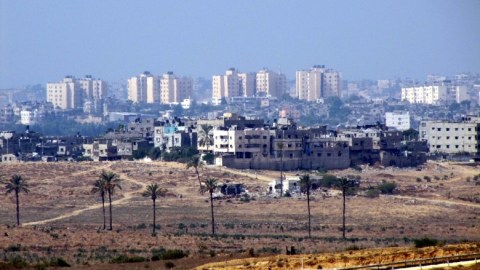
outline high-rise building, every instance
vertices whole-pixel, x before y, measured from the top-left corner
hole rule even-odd
[[[265,68],[256,73],[256,94],[259,95],[269,96],[278,98],[285,94],[287,86],[286,83],[286,78],[285,74],[271,71]]]
[[[185,99],[190,98],[192,93],[193,83],[192,79],[187,77],[179,78],[174,75],[173,72],[168,72],[163,74],[160,80],[160,99],[161,103],[181,103]]]
[[[61,82],[55,83],[47,83],[47,101],[52,103],[55,108],[59,108],[64,110],[71,109],[81,108],[83,104],[83,95],[84,91],[81,87],[80,83],[72,76],[66,76]]]
[[[229,68],[225,73],[225,75],[214,75],[212,78],[212,98],[220,99],[226,97],[230,97],[239,96],[239,79],[238,72],[233,68]]]
[[[311,101],[315,101],[319,99],[334,96],[341,96],[341,77],[340,73],[331,69],[326,69],[324,65],[315,65],[309,70],[301,70],[296,72],[296,97],[303,100]]]
[[[142,102],[151,103],[156,103],[160,102],[160,88],[159,77],[153,76],[150,72],[146,71],[145,72],[135,77],[130,78],[128,81],[128,99],[136,103]]]
[[[93,78],[92,77],[91,75],[86,75],[85,78],[77,79],[77,81],[82,89],[84,90],[84,95],[83,93],[84,98],[89,99],[95,100],[98,99],[103,99],[106,97],[107,91],[106,83],[102,80]]]
[[[239,95],[240,95],[244,97],[250,97],[255,95],[256,89],[256,74],[254,73],[238,73],[239,81]]]

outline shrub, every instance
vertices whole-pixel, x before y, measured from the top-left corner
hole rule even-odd
[[[168,269],[171,269],[175,267],[175,264],[172,262],[169,261],[165,263],[165,267]]]
[[[429,176],[425,176],[423,177],[427,182],[431,182],[431,178]]]
[[[50,260],[49,266],[56,267],[71,267],[71,266],[65,259],[58,257],[60,258],[54,258]]]
[[[414,239],[413,241],[416,248],[428,247],[429,246],[434,246],[438,244],[438,240],[425,237],[425,238],[418,239]]]
[[[152,261],[165,260],[170,260],[179,259],[188,256],[188,254],[182,250],[176,249],[168,249],[160,248],[158,249],[152,249],[152,255],[151,259]]]
[[[383,182],[377,187],[379,191],[383,194],[393,194],[397,186],[395,182]]]
[[[367,198],[375,198],[379,197],[380,191],[378,189],[374,188],[369,188],[366,192],[365,194]]]
[[[131,256],[131,257],[124,255],[120,255],[115,257],[110,261],[113,263],[133,263],[140,262],[144,262],[147,260],[143,257],[139,256]]]

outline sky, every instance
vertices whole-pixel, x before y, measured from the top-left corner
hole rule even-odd
[[[147,70],[158,75],[171,70],[177,75],[210,78],[215,74],[223,74],[227,68],[234,67],[243,72],[254,72],[266,67],[272,70],[284,72],[289,79],[294,79],[296,70],[307,69],[316,64],[322,64],[341,72],[344,80],[410,78],[425,80],[427,74],[451,75],[462,72],[480,73],[480,0],[359,0],[353,1],[333,0],[329,1],[313,0],[184,0],[180,1],[140,0],[0,0],[0,89],[58,81],[66,75],[81,77],[88,74],[110,81],[121,81]]]

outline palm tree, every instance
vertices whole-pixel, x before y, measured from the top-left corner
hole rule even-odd
[[[110,225],[109,230],[113,230],[112,223],[112,202],[111,197],[113,194],[115,189],[121,189],[120,183],[121,181],[118,175],[112,172],[102,171],[101,176],[100,174],[100,179],[104,179],[105,183],[106,190],[108,194],[109,204],[109,219]]]
[[[281,190],[280,195],[282,198],[283,194],[283,166],[284,168],[283,159],[283,153],[284,143],[282,142],[277,142],[277,148],[279,149],[280,153],[281,164],[280,171],[280,188]]]
[[[345,232],[346,228],[345,224],[346,208],[346,199],[347,193],[350,189],[356,185],[356,180],[345,177],[343,177],[338,179],[338,186],[342,191],[343,202],[342,221],[342,238],[346,240]]]
[[[162,188],[159,187],[158,184],[154,183],[147,186],[145,191],[142,194],[142,196],[151,198],[153,202],[153,227],[152,236],[155,236],[156,234],[156,200],[158,197],[162,197],[166,195],[166,189]]]
[[[199,126],[201,127],[200,128],[197,133],[198,135],[198,140],[199,144],[206,147],[207,152],[208,152],[209,144],[210,146],[213,142],[213,140],[210,134],[213,128],[213,127],[209,125],[204,124]]]
[[[200,187],[201,189],[201,182],[198,168],[203,168],[203,163],[199,155],[195,155],[191,157],[186,165],[187,170],[188,169],[192,167],[195,169],[195,172],[197,176]]]
[[[308,218],[308,235],[310,239],[311,237],[311,222],[310,203],[310,193],[312,185],[312,180],[308,174],[306,174],[300,177],[300,184],[301,192],[305,193],[307,196],[307,200]]]
[[[19,193],[23,192],[27,195],[29,191],[28,187],[28,184],[24,178],[22,176],[18,175],[13,175],[8,181],[4,181],[3,184],[5,184],[6,194],[13,192],[15,193],[16,205],[16,222],[18,227],[20,224],[20,219],[19,198]]]
[[[101,177],[97,180],[96,180],[91,191],[94,194],[99,193],[100,196],[102,201],[103,221],[103,230],[107,229],[106,228],[106,223],[105,204],[105,196],[107,192],[106,185],[106,181],[102,178]]]
[[[215,235],[215,226],[214,217],[213,198],[213,192],[216,190],[217,186],[217,182],[218,180],[214,178],[208,178],[204,183],[204,187],[203,185],[202,190],[203,192],[208,191],[210,196],[211,215],[212,231],[212,235]]]

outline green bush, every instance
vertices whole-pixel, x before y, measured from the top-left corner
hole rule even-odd
[[[394,182],[383,182],[377,187],[379,191],[383,194],[393,194],[397,186],[398,185]]]
[[[132,256],[120,255],[115,257],[110,261],[113,263],[133,263],[140,262],[144,262],[147,260],[143,257],[139,256]]]
[[[151,259],[152,261],[165,260],[170,260],[179,259],[188,256],[188,254],[182,250],[176,249],[168,249],[160,248],[158,249],[152,249],[152,255]]]
[[[369,188],[366,192],[365,194],[367,198],[375,198],[379,197],[380,191],[376,188]]]
[[[431,246],[436,246],[438,244],[438,240],[425,237],[425,238],[418,239],[414,239],[413,241],[416,248],[419,248]]]

